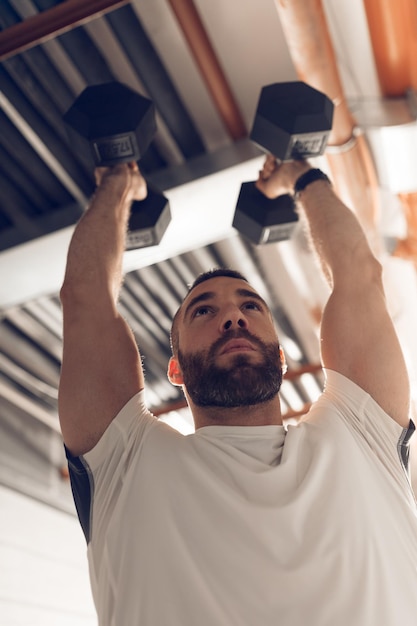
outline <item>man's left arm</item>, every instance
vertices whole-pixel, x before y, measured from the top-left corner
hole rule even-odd
[[[407,368],[396,332],[387,308],[383,286],[381,265],[372,253],[365,234],[353,212],[343,204],[334,192],[331,185],[324,180],[317,180],[307,185],[298,196],[298,206],[306,221],[311,240],[331,289],[331,294],[323,312],[321,328],[321,349],[323,365],[344,375],[370,394],[383,410],[403,427],[407,427],[409,423],[410,392]],[[261,191],[269,186],[269,194],[274,190],[279,193],[291,192],[296,180],[311,167],[306,162],[289,162],[268,170],[263,183],[262,173],[258,185]]]

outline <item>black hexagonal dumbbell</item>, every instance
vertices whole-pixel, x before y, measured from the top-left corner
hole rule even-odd
[[[261,90],[250,138],[264,150],[271,153],[281,161],[312,158],[320,155],[324,152],[331,129],[334,108],[331,100],[324,94],[301,81],[277,83],[266,86]],[[298,220],[294,202],[291,195],[284,195],[270,200],[257,189],[254,181],[242,185],[240,190],[233,222],[233,226],[243,235],[256,244],[275,242],[289,238]]]
[[[298,218],[295,208],[295,204],[291,195],[285,194],[271,200],[256,188],[255,181],[242,183],[240,190],[233,222],[233,226],[243,235],[255,244],[263,244],[281,241],[290,238]]]
[[[112,166],[118,163],[137,161],[143,156],[156,132],[155,109],[151,100],[140,95],[125,85],[118,82],[111,82],[87,87],[78,97],[64,116],[64,120],[84,141],[89,147],[96,166]],[[166,197],[148,184],[148,196],[142,201],[136,201],[132,203],[126,242],[126,249],[140,248],[159,244],[171,220],[169,203]]]

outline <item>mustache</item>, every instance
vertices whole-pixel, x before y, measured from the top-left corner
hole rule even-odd
[[[219,351],[232,339],[245,339],[251,342],[255,346],[261,349],[261,350],[265,348],[265,344],[257,337],[244,328],[239,328],[228,331],[226,335],[216,340],[209,350],[208,357],[209,359],[215,356],[215,354]]]

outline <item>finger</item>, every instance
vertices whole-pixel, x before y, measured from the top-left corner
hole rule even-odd
[[[99,185],[103,177],[107,171],[109,169],[106,167],[96,167],[94,170],[94,176],[96,184]]]
[[[272,173],[273,172],[269,169],[265,167],[263,169],[259,171],[259,180],[267,181],[270,177]]]
[[[263,193],[264,193],[266,181],[263,178],[259,177],[255,184],[256,188]]]

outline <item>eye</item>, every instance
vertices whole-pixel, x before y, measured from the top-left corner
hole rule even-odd
[[[197,317],[204,316],[210,313],[211,312],[211,308],[209,306],[205,305],[206,306],[201,306],[195,309],[193,313],[193,317]]]
[[[243,308],[247,310],[253,310],[262,311],[262,306],[256,301],[248,301],[243,304]]]

